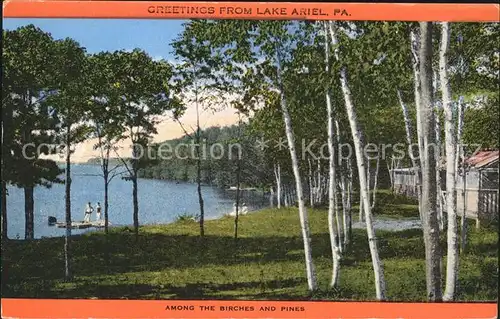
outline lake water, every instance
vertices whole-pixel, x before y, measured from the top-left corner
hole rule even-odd
[[[178,215],[187,214],[199,214],[199,204],[196,184],[190,183],[178,183],[171,181],[143,179],[139,179],[138,184],[139,218],[139,224],[171,223],[176,220]],[[76,164],[72,166],[72,187],[71,191],[72,213],[72,221],[83,221],[85,204],[90,201],[94,209],[91,219],[95,219],[95,203],[100,202],[104,207],[104,189],[102,176],[91,176],[101,173],[100,166]],[[42,187],[37,187],[34,192],[35,206],[34,222],[35,232],[35,238],[46,237],[64,236],[65,229],[48,225],[48,216],[55,216],[58,221],[65,221],[65,184],[56,184],[49,189]],[[133,225],[132,183],[117,177],[111,181],[109,188],[109,221],[113,226],[126,225]],[[216,219],[232,211],[235,200],[235,191],[230,191],[208,186],[202,186],[205,211],[205,219]],[[14,187],[9,187],[7,200],[8,216],[8,235],[10,239],[24,238],[24,193],[22,189]],[[264,195],[259,191],[242,191],[242,197],[250,212],[270,205],[269,195]],[[71,234],[79,234],[89,230],[75,230]]]

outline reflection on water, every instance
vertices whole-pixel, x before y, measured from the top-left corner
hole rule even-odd
[[[139,179],[138,184],[139,214],[139,224],[169,223],[174,221],[178,215],[186,214],[199,215],[199,205],[196,184],[174,182],[162,180],[155,180]],[[100,167],[92,165],[73,165],[72,170],[72,193],[71,197],[72,217],[74,221],[83,220],[85,204],[90,201],[94,207],[98,201],[104,207],[104,189],[102,176],[95,176],[100,174]],[[48,226],[48,216],[55,216],[58,221],[64,221],[65,211],[65,200],[64,185],[58,184],[49,189],[42,187],[35,188],[35,238],[46,237],[63,236],[65,232],[63,228]],[[132,184],[117,177],[109,185],[109,222],[115,226],[133,224]],[[203,185],[202,190],[204,200],[205,220],[218,218],[232,211],[236,192]],[[13,239],[17,237],[24,238],[24,193],[22,189],[14,187],[8,187],[9,195],[7,199],[8,217],[8,236]],[[269,195],[264,194],[260,191],[243,191],[241,195],[250,212],[270,205]],[[79,234],[89,230],[72,230],[72,234]],[[93,213],[91,219],[96,219]]]

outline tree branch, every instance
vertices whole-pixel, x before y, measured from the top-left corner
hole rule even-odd
[[[116,149],[113,148],[113,150],[115,153],[117,157],[122,163],[125,167],[130,175],[133,176],[133,172],[132,172],[127,164],[124,159],[120,156],[116,150]]]
[[[172,117],[172,119],[178,123],[182,129],[185,134],[186,135],[190,138],[193,139],[193,136],[187,132],[187,131],[183,125],[180,121],[181,120]],[[191,129],[194,133],[196,130],[194,128],[190,126]]]
[[[122,172],[116,172],[111,175],[108,180],[107,182],[108,186],[109,184],[116,176],[122,175],[126,172],[124,171],[120,171]]]

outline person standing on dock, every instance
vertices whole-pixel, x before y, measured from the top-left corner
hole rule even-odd
[[[92,207],[90,202],[89,201],[86,207],[85,212],[84,222],[90,222],[91,215],[93,211],[93,207]]]
[[[100,221],[101,219],[101,209],[100,202],[97,202],[96,207],[96,221]]]

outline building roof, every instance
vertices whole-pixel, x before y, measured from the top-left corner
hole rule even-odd
[[[487,166],[496,162],[498,162],[499,158],[499,150],[488,150],[484,151],[481,151],[474,155],[470,157],[466,160],[466,163],[471,166],[477,168],[481,168]]]

